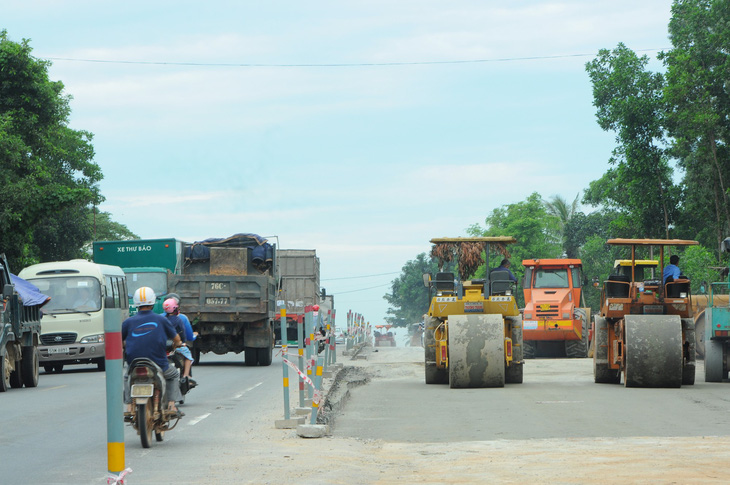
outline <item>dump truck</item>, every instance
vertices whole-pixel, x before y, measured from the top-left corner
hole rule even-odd
[[[509,256],[507,245],[516,243],[516,239],[508,236],[489,237],[436,238],[429,241],[433,244],[431,256],[439,262],[439,271],[436,275],[424,274],[424,283],[429,289],[430,306],[424,320],[425,384],[449,384],[450,388],[471,388],[504,387],[505,383],[523,383],[522,318],[514,296],[514,285],[508,273],[503,271],[487,271],[484,279],[469,279],[484,262],[482,253],[486,254],[486,269],[490,268],[490,252],[495,251],[505,257]],[[458,278],[451,272],[442,272],[445,262],[458,260]]]
[[[180,297],[180,307],[188,317],[198,335],[193,345],[192,354],[197,362],[202,354],[210,352],[223,355],[229,352],[244,353],[245,365],[250,366],[260,365],[267,366],[272,362],[274,343],[274,318],[276,311],[277,283],[276,264],[276,248],[259,235],[247,233],[241,233],[225,238],[213,238],[183,246],[183,266],[180,275],[168,271],[168,289]]]
[[[590,327],[590,309],[583,303],[582,286],[582,263],[580,259],[531,259],[522,261],[525,271],[523,282],[523,291],[525,299],[525,307],[523,311],[523,354],[525,358],[540,356],[554,356],[574,358],[585,358],[588,354]]]
[[[701,334],[704,345],[704,376],[706,382],[720,382],[728,377],[730,353],[730,305],[727,300],[730,292],[730,272],[728,272],[728,281],[710,283],[709,301],[703,313],[702,325],[696,328],[696,333]],[[730,238],[725,238],[721,244],[721,252],[730,253]]]
[[[622,375],[625,387],[676,387],[695,384],[695,331],[690,298],[690,280],[684,277],[664,283],[661,274],[652,277],[637,270],[637,248],[659,248],[659,267],[664,268],[664,247],[681,247],[699,244],[695,241],[672,239],[608,239],[607,244],[630,247],[632,264],[620,274],[611,273],[602,286],[600,314],[593,321],[595,345],[593,358],[594,378],[595,383],[620,383]]]
[[[132,299],[133,295],[138,288],[144,286],[150,287],[154,290],[157,297],[157,301],[153,309],[154,313],[163,313],[162,303],[168,291],[167,272],[178,274],[182,271],[183,260],[182,255],[183,242],[173,238],[163,238],[159,239],[146,239],[111,241],[98,241],[93,243],[93,261],[97,263],[121,267],[127,277],[129,307],[130,315],[136,314]]]
[[[38,350],[41,328],[41,319],[40,308],[50,299],[31,284],[11,274],[4,252],[0,257],[0,281],[2,285],[2,306],[0,310],[1,325],[0,330],[0,392],[4,392],[11,388],[30,387],[37,387],[39,380],[39,357]]]
[[[286,337],[288,342],[296,342],[298,337],[297,325],[303,324],[306,309],[321,304],[320,275],[320,263],[315,250],[289,249],[280,249],[277,253],[279,284],[277,307],[286,309]],[[275,333],[277,342],[281,340],[280,315],[278,311],[276,315]]]

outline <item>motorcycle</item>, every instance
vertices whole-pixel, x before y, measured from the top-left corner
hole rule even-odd
[[[148,358],[137,358],[130,364],[128,372],[130,383],[130,394],[135,409],[131,416],[131,424],[139,434],[143,448],[149,448],[153,431],[157,442],[163,441],[165,432],[174,429],[181,418],[176,413],[167,410],[166,383],[163,372],[157,364]],[[171,425],[173,419],[177,420]]]

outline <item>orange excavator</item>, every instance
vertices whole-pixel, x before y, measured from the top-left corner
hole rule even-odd
[[[582,263],[580,259],[531,259],[522,261],[525,271],[523,289],[526,304],[523,313],[523,354],[525,358],[545,356],[584,358],[588,355],[590,324],[590,309],[581,304],[582,298]]]

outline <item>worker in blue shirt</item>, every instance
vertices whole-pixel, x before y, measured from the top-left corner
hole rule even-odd
[[[676,281],[680,277],[681,273],[680,269],[678,266],[679,259],[680,259],[678,255],[672,255],[670,258],[670,263],[664,268],[663,273],[663,284],[666,284],[669,278],[672,277],[670,281]]]

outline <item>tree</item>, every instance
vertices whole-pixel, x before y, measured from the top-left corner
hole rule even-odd
[[[66,211],[79,210],[102,200],[97,184],[102,178],[101,169],[92,161],[94,154],[90,132],[69,129],[70,96],[63,94],[64,85],[60,82],[48,80],[49,62],[32,57],[28,40],[17,43],[8,39],[6,30],[0,32],[0,161],[0,186],[2,190],[2,203],[0,210],[0,250],[6,252],[12,268],[20,268],[35,261],[37,256],[32,245],[35,228],[50,218],[62,218]],[[59,246],[65,244],[63,232],[38,230],[47,237],[56,235]]]
[[[388,315],[385,319],[388,323],[397,326],[406,326],[412,323],[420,322],[430,306],[429,291],[424,284],[422,275],[426,273],[434,274],[438,271],[437,264],[425,253],[421,253],[413,260],[409,261],[403,266],[401,275],[392,282],[391,291],[383,297],[391,307],[386,311]]]
[[[476,223],[467,229],[467,233],[472,236],[514,236],[518,243],[506,247],[510,253],[511,269],[519,281],[524,273],[523,259],[546,258],[559,258],[562,252],[558,217],[548,214],[544,201],[538,193],[533,193],[524,201],[495,208],[485,220],[485,228]],[[486,274],[486,267],[482,266],[473,278],[483,278]],[[490,269],[497,266],[502,258],[490,259]],[[518,302],[522,302],[523,295],[518,293]]]
[[[726,237],[730,227],[730,151],[727,146],[730,141],[730,92],[727,88],[727,81],[730,77],[730,4],[725,1],[703,0],[675,0],[669,25],[669,33],[673,48],[660,56],[667,68],[665,98],[668,105],[667,123],[668,131],[673,137],[672,154],[679,159],[679,164],[685,171],[684,181],[686,202],[692,216],[683,221],[697,235],[701,242],[718,250],[720,241]]]
[[[563,243],[564,252],[569,258],[573,257],[568,250],[566,243],[567,239],[566,228],[572,219],[578,212],[578,206],[580,195],[579,193],[572,203],[568,203],[566,199],[559,195],[554,195],[550,200],[545,202],[547,212],[558,219],[561,236]]]
[[[670,229],[675,221],[676,210],[679,200],[679,191],[672,182],[672,170],[662,147],[664,111],[663,91],[664,82],[661,74],[647,71],[648,56],[640,57],[621,43],[612,51],[605,49],[600,50],[597,58],[585,65],[593,84],[594,105],[597,109],[597,118],[599,126],[606,131],[615,131],[617,144],[609,161],[611,167],[599,180],[591,182],[585,193],[583,202],[596,206],[602,206],[619,212],[621,225],[638,237],[669,237]]]

